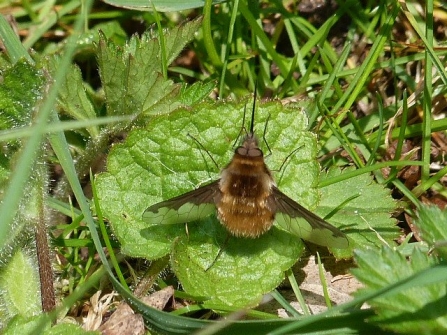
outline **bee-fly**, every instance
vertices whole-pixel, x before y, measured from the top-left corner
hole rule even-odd
[[[186,223],[211,215],[217,208],[217,216],[222,225],[233,235],[239,237],[256,238],[268,231],[276,220],[278,225],[303,239],[319,245],[338,248],[347,248],[349,243],[346,236],[340,231],[287,196],[278,189],[270,171],[264,161],[264,156],[254,132],[254,124],[255,104],[254,102],[251,118],[250,130],[234,153],[232,160],[221,172],[220,179],[179,196],[159,203],[147,208],[143,215],[143,219],[151,224],[174,223]]]

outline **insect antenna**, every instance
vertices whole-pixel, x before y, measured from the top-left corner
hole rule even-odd
[[[304,145],[301,145],[295,149],[285,157],[279,168],[275,170],[273,170],[271,171],[281,172],[281,173],[278,179],[277,177],[277,182],[280,183],[282,178],[285,171],[285,168],[284,168],[287,162],[291,160],[289,159]]]
[[[254,97],[252,113],[251,119],[250,130],[250,136],[254,136],[254,128],[255,112],[256,108],[257,90],[257,81],[255,85]],[[267,119],[265,123],[263,135],[262,137],[268,151],[268,153],[266,157],[270,156],[272,153],[271,149],[266,139],[267,127],[271,116],[269,112]]]
[[[242,124],[242,127],[241,127],[239,132],[232,146],[233,148],[236,147],[237,143],[239,143],[239,140],[242,132],[245,131],[246,134],[248,134],[245,125],[246,110],[246,106],[245,104],[244,109]]]
[[[188,133],[187,135],[195,141],[199,146],[199,147],[203,149],[211,159],[218,170],[219,168],[219,166],[212,156],[202,143],[198,140],[192,135]]]
[[[267,157],[271,155],[272,153],[272,152],[268,143],[266,139],[267,127],[271,116],[270,113],[269,113],[267,118],[265,122],[264,130],[263,135],[262,137],[265,144],[267,148],[268,152],[269,153],[265,156]]]
[[[282,170],[284,166],[290,158],[292,156],[304,145],[302,145],[300,146],[295,149],[285,157],[283,161],[280,166],[276,171],[280,171]]]
[[[253,105],[251,118],[250,129],[250,136],[253,136],[254,132],[254,121],[256,105],[257,93],[257,83],[256,81],[254,93]],[[245,114],[244,112],[244,116],[245,118]]]

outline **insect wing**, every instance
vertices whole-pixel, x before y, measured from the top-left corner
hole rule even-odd
[[[151,224],[173,224],[191,222],[211,215],[215,210],[215,203],[214,198],[218,191],[219,192],[218,184],[219,180],[212,183],[198,188],[194,190],[181,195],[153,205],[146,209],[143,215],[143,220]]]
[[[302,206],[287,196],[276,188],[273,188],[272,192],[276,207],[276,213],[275,220],[280,227],[303,239],[318,245],[343,249],[348,247],[349,243],[347,237],[342,232]]]

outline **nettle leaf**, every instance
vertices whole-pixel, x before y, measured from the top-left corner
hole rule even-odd
[[[428,245],[435,248],[436,252],[440,254],[445,260],[447,257],[447,226],[443,223],[447,222],[447,210],[442,210],[436,206],[429,206],[421,205],[418,211],[414,224],[419,233],[420,238],[424,241],[428,243]]]
[[[38,333],[41,334],[45,334],[50,328],[52,323],[50,318],[47,314],[41,313],[29,317],[25,317],[18,314],[14,316],[2,330],[2,334],[6,335],[27,334],[34,334]]]
[[[35,107],[43,97],[46,82],[46,78],[43,72],[25,61],[21,60],[2,71],[2,81],[0,87],[0,130],[8,130],[28,126],[32,123],[35,112]],[[12,140],[2,146],[2,151],[0,154],[0,190],[4,190],[9,181],[10,174],[14,167],[12,165],[15,161],[13,157],[19,150],[21,146],[20,140]],[[0,192],[0,200],[3,196],[3,192]]]
[[[319,189],[321,192],[321,200],[315,212],[323,218],[336,209],[336,213],[328,219],[328,222],[339,228],[345,233],[349,235],[350,244],[348,249],[330,249],[337,258],[347,258],[351,256],[354,248],[370,246],[378,246],[386,244],[393,245],[395,244],[394,240],[398,238],[400,234],[399,228],[396,225],[396,220],[392,218],[390,213],[394,211],[396,207],[396,203],[392,198],[389,190],[378,184],[374,181],[370,175],[363,174],[356,177],[347,179]],[[343,171],[335,167],[320,176],[321,180],[338,176],[352,169],[346,169]]]
[[[80,69],[75,65],[71,64],[68,69],[63,81],[59,83],[58,107],[61,114],[72,118],[76,120],[86,120],[95,119],[97,116],[94,106],[88,94],[86,85],[83,81]],[[45,67],[47,67],[52,73],[56,73],[60,62],[60,57],[56,56],[48,57],[42,61]],[[93,138],[97,136],[99,132],[97,126],[87,127],[88,134]]]
[[[34,115],[34,109],[37,101],[42,100],[42,89],[45,82],[45,78],[42,73],[33,66],[24,61],[20,61],[2,72],[2,82],[0,86],[0,129],[10,129],[23,126],[30,124]]]
[[[395,290],[391,293],[383,297],[374,299],[368,302],[378,314],[369,321],[383,328],[403,334],[423,334],[443,333],[447,328],[447,317],[445,312],[447,308],[446,296],[447,292],[445,282],[427,285],[419,285],[411,289]],[[428,268],[438,262],[437,257],[415,248],[409,259],[397,250],[386,247],[379,249],[370,249],[356,250],[355,257],[358,268],[351,270],[352,274],[367,287],[358,291],[357,295],[367,294],[386,287]]]
[[[33,66],[22,60],[2,71],[2,82],[0,86],[0,130],[6,130],[30,125],[34,114],[35,105],[42,97],[43,88],[45,84],[45,78],[42,72],[38,70]],[[9,180],[11,170],[11,159],[20,147],[19,141],[9,141],[7,145],[3,145],[0,155],[0,188],[2,191]],[[0,197],[3,198],[3,191]]]
[[[151,35],[150,32],[145,32],[141,37],[133,36],[125,46],[118,46],[113,42],[101,36],[98,47],[98,61],[106,98],[108,115],[123,115],[136,113],[153,114],[171,112],[181,104],[177,98],[180,87],[162,76],[160,44],[159,40]],[[193,38],[201,23],[200,19],[185,23],[183,26],[166,31],[164,36],[168,63],[172,61],[189,41]]]
[[[9,317],[18,314],[24,317],[29,317],[41,311],[40,296],[35,293],[40,291],[40,283],[35,265],[36,260],[28,255],[19,248],[0,271],[0,286],[1,314]]]
[[[116,236],[122,244],[122,252],[128,255],[155,259],[171,252],[175,241],[172,256],[172,266],[185,288],[191,292],[206,292],[215,301],[244,305],[254,301],[280,283],[283,277],[283,272],[293,264],[301,254],[303,247],[300,239],[276,227],[260,238],[254,240],[230,237],[224,246],[227,233],[214,215],[193,223],[149,226],[142,219],[143,212],[151,205],[184,193],[218,178],[219,168],[225,167],[233,155],[235,141],[243,132],[241,128],[246,102],[239,103],[221,102],[216,104],[201,103],[193,110],[180,110],[168,115],[155,118],[146,128],[132,131],[123,143],[115,146],[110,153],[107,164],[108,172],[97,176],[97,187],[103,211],[110,221]],[[311,210],[317,205],[319,193],[313,186],[317,184],[319,167],[315,159],[317,148],[315,136],[306,130],[307,116],[299,105],[283,107],[278,101],[260,104],[257,109],[255,131],[260,138],[260,145],[266,156],[266,162],[274,174],[279,188],[286,194]],[[269,117],[265,138],[272,153],[269,157],[268,148],[262,137]],[[235,287],[241,287],[241,291],[228,298],[229,293]],[[242,290],[246,290],[250,285],[251,295],[242,296]],[[227,282],[219,292],[218,281]],[[219,167],[215,166],[209,155],[213,157]],[[253,282],[254,278],[265,278],[261,281]],[[221,255],[215,260],[220,247]],[[243,273],[243,267],[251,270]],[[275,172],[282,166],[281,171]]]
[[[215,82],[211,81],[207,82],[201,82],[199,81],[192,84],[193,85],[188,85],[184,84],[181,89],[180,96],[181,101],[183,106],[193,106],[198,103],[205,100],[211,93],[215,86]]]
[[[198,223],[189,226],[189,235],[183,234],[175,240],[172,256],[172,268],[182,284],[185,291],[194,296],[204,296],[209,298],[208,303],[223,304],[227,306],[242,307],[254,306],[258,305],[263,295],[275,289],[284,279],[284,272],[294,265],[304,250],[304,245],[299,238],[285,231],[274,226],[266,233],[255,239],[230,237],[226,242],[228,234],[225,228],[213,216]]]
[[[88,331],[84,329],[76,324],[71,324],[67,322],[65,323],[60,323],[54,326],[49,329],[46,329],[43,335],[98,335],[102,333],[98,331]]]
[[[11,172],[10,167],[10,163],[9,159],[4,153],[0,153],[0,190],[4,190],[9,181],[10,174]]]

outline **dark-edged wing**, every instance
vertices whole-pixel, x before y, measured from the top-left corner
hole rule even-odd
[[[219,187],[219,179],[213,182],[181,195],[153,205],[146,209],[143,215],[143,220],[151,224],[171,224],[191,222],[208,216],[215,211],[215,196],[220,192]]]
[[[303,239],[318,245],[337,248],[346,248],[350,245],[345,234],[324,220],[308,210],[290,198],[275,187],[272,190],[272,197],[276,207],[276,213],[275,220],[280,227]]]

